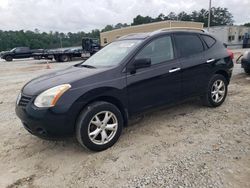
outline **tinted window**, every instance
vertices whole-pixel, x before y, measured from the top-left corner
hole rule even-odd
[[[184,57],[199,53],[203,51],[203,46],[202,42],[198,36],[197,35],[187,34],[176,34],[175,37],[176,45],[181,57]]]
[[[17,52],[24,53],[29,51],[29,48],[21,47],[20,48],[16,48],[15,52]]]
[[[205,35],[201,35],[206,44],[207,44],[208,48],[212,47],[215,43],[217,41],[215,39],[209,36]]]
[[[162,37],[154,40],[147,45],[136,57],[136,59],[146,58],[150,58],[151,60],[151,64],[155,64],[163,62],[170,60],[174,58],[173,48],[171,38],[170,36],[165,36],[167,37]]]

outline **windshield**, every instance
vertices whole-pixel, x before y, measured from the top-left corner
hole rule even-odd
[[[15,48],[14,47],[13,49],[9,51],[13,52],[17,49]]]
[[[129,53],[130,52],[142,41],[140,40],[125,40],[121,41],[116,41],[103,48],[103,49],[99,51],[91,57],[81,64],[84,65],[95,67],[102,67],[115,66],[119,64]]]

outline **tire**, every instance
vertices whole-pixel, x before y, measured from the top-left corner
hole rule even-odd
[[[95,102],[87,106],[80,114],[77,121],[76,126],[76,137],[79,143],[90,150],[95,151],[102,151],[107,149],[115,144],[119,138],[122,132],[124,122],[123,117],[119,109],[114,105],[110,103],[106,102],[98,101],[100,102]],[[105,116],[107,118],[105,121]]]
[[[70,60],[68,59],[70,59],[68,55],[63,55],[59,56],[60,63],[61,62],[66,62]]]
[[[54,56],[55,61],[57,62],[61,61],[60,60],[58,56]]]
[[[244,69],[245,73],[250,74],[250,68],[246,68],[246,66]]]
[[[12,61],[13,60],[12,56],[6,56],[5,59],[7,61]]]
[[[220,74],[216,74],[212,76],[209,82],[205,95],[201,97],[202,101],[205,106],[212,107],[217,107],[221,105],[224,102],[227,95],[228,87],[228,82],[224,76]]]

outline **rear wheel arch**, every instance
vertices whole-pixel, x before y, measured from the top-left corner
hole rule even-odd
[[[228,73],[224,70],[219,70],[217,71],[213,74],[218,74],[224,76],[227,81],[228,85],[230,81],[230,77]]]

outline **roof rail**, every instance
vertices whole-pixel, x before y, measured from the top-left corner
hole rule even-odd
[[[155,34],[159,33],[163,31],[176,30],[190,30],[193,31],[191,30],[196,31],[200,31],[205,33],[206,31],[204,29],[192,27],[173,27],[169,26],[171,27],[164,28],[151,32],[150,35],[151,36]]]
[[[120,37],[118,37],[118,39],[122,39],[127,37],[136,35],[145,34],[144,32],[141,32],[137,33],[130,33],[126,35],[124,35]],[[146,33],[148,33],[147,31]]]

